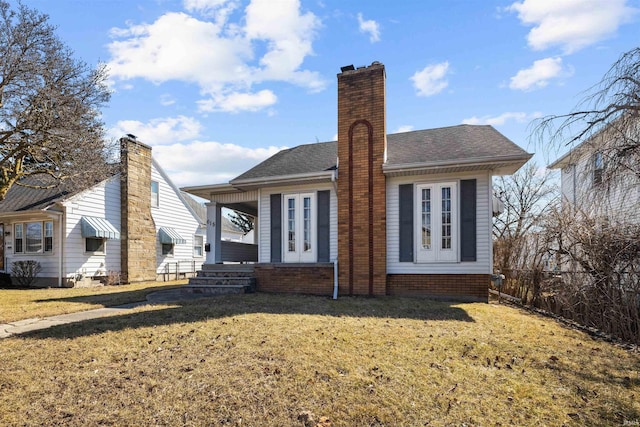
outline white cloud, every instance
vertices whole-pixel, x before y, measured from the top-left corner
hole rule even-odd
[[[431,96],[443,91],[448,85],[446,78],[450,64],[446,61],[441,63],[429,65],[422,70],[415,73],[411,78],[419,96]]]
[[[512,120],[518,123],[527,123],[532,120],[542,116],[541,112],[536,112],[528,114],[523,112],[506,112],[494,117],[488,116],[478,117],[474,116],[470,118],[463,119],[461,124],[480,125],[484,125],[499,126],[503,125],[508,121]]]
[[[129,120],[119,121],[108,133],[116,139],[126,134],[133,134],[142,142],[150,146],[154,146],[197,138],[201,132],[202,126],[200,122],[193,118],[184,116],[179,116],[175,117],[151,119],[148,123],[143,123],[139,121]]]
[[[256,93],[233,93],[225,95],[216,95],[210,99],[198,101],[199,111],[204,112],[230,112],[235,113],[241,111],[256,111],[272,105],[277,102],[277,97],[271,90],[263,90]]]
[[[414,130],[414,126],[410,125],[400,125],[394,133],[401,133],[408,132]]]
[[[153,156],[167,173],[178,187],[222,183],[227,182],[286,147],[251,148],[239,146],[234,144],[226,144],[210,141],[195,141],[188,143],[178,143],[153,147]]]
[[[369,42],[374,43],[380,41],[380,30],[379,25],[376,21],[372,20],[364,20],[362,13],[358,13],[357,16],[359,27],[360,32],[369,35]]]
[[[200,13],[204,16],[216,15],[210,19],[198,19],[186,13],[178,12],[166,13],[150,24],[129,24],[124,28],[114,28],[111,32],[112,41],[108,46],[111,57],[108,66],[112,79],[120,82],[140,78],[159,84],[173,80],[196,84],[207,102],[218,106],[220,99],[235,98],[240,96],[256,98],[251,87],[258,83],[272,81],[294,83],[315,92],[324,89],[326,83],[317,72],[301,69],[304,59],[313,53],[312,43],[321,21],[310,12],[301,13],[299,0],[281,0],[275,8],[270,0],[252,0],[236,23],[230,21],[230,12],[237,7],[237,1],[207,0],[185,0],[184,5],[187,11]],[[263,107],[275,103],[275,94],[271,102],[265,102],[265,95],[270,92],[259,91]],[[260,103],[245,102],[253,112]],[[239,101],[238,109],[244,104]]]
[[[626,0],[572,0],[568,1],[548,0],[526,0],[509,5],[507,10],[518,13],[518,17],[524,25],[533,26],[527,37],[529,46],[535,50],[543,50],[553,46],[559,46],[568,54],[612,36],[622,24],[626,23],[639,10],[626,6]]]
[[[169,106],[175,104],[176,100],[174,99],[172,95],[165,93],[166,94],[162,94],[160,98],[160,104],[163,106]]]
[[[535,61],[530,68],[520,70],[517,74],[510,79],[509,88],[514,89],[527,91],[541,88],[547,86],[551,79],[563,77],[571,75],[571,71],[567,70],[563,66],[561,57],[547,58]]]

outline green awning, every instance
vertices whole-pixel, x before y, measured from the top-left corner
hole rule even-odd
[[[84,216],[81,219],[81,237],[90,238],[120,239],[120,233],[109,221],[103,218]]]
[[[169,227],[161,227],[158,232],[160,242],[163,244],[187,244],[186,240],[174,229]]]

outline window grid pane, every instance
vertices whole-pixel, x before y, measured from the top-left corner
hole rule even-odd
[[[422,245],[423,249],[431,249],[431,189],[423,189],[422,192]]]
[[[441,224],[442,230],[441,249],[451,249],[451,230],[452,226],[451,219],[451,187],[442,187],[441,192],[441,201],[442,205],[441,214]]]
[[[14,251],[17,253],[22,253],[23,251],[23,224],[16,224],[15,227],[15,234]]]
[[[304,197],[303,202],[303,230],[304,246],[303,251],[307,252],[311,250],[311,201],[310,197]]]
[[[51,222],[46,222],[44,223],[45,227],[45,242],[44,248],[45,252],[51,252],[53,249],[53,223]]]
[[[288,252],[295,252],[296,248],[295,235],[295,199],[289,198],[287,201],[288,206],[287,211],[287,217],[288,247]]]

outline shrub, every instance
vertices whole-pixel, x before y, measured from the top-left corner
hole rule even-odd
[[[12,274],[15,279],[17,283],[20,287],[31,287],[34,283],[38,275],[42,269],[40,263],[34,260],[26,260],[24,261],[17,261],[12,263]]]
[[[104,285],[109,286],[113,286],[122,284],[121,280],[121,276],[120,272],[116,271],[109,271],[107,274]]]

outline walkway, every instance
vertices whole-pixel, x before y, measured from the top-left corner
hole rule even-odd
[[[146,301],[136,302],[118,306],[101,308],[79,312],[41,318],[34,318],[17,321],[4,324],[0,324],[0,339],[33,331],[45,329],[54,326],[84,321],[126,312],[134,308],[145,305],[173,302],[181,300],[201,298],[207,295],[197,294],[185,294],[179,289],[170,289],[172,290],[160,291],[151,293],[146,296]]]

